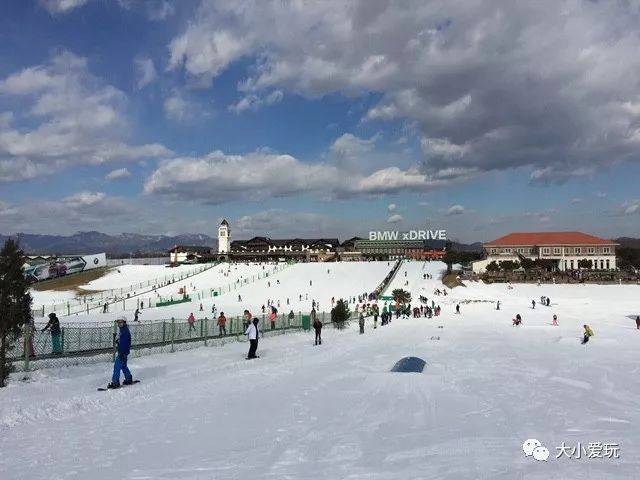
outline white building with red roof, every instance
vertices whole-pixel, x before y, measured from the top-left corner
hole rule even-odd
[[[487,265],[493,261],[499,262],[508,260],[518,261],[524,257],[531,259],[544,259],[553,261],[558,270],[563,271],[579,269],[578,262],[582,260],[591,260],[593,270],[616,270],[615,242],[579,232],[520,232],[506,235],[483,245],[486,253],[486,259],[473,263],[473,272],[480,273],[485,271]]]

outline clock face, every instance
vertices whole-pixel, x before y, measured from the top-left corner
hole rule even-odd
[[[221,237],[222,237],[226,236],[226,232],[223,230],[222,229],[219,233]]]

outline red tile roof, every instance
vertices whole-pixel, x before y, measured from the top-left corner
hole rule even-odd
[[[522,232],[518,233],[512,233],[485,244],[485,247],[500,246],[521,246],[560,245],[616,245],[615,242],[579,232]]]

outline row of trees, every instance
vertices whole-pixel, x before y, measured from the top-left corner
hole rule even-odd
[[[532,260],[526,257],[523,257],[518,261],[507,260],[498,262],[494,260],[487,265],[486,270],[489,272],[500,272],[498,271],[510,272],[521,267],[526,271],[535,270],[542,270],[551,271],[555,266],[555,261],[548,259],[538,259]],[[578,261],[577,265],[579,269],[592,269],[594,264],[591,259],[582,259]]]
[[[448,240],[445,245],[445,254],[443,258],[443,262],[447,265],[447,273],[451,273],[454,264],[464,264],[475,261],[481,259],[483,255],[482,252],[466,251],[458,251],[453,248],[453,244]]]
[[[24,255],[14,240],[8,239],[0,252],[0,387],[4,387],[8,377],[12,370],[13,366],[8,360],[8,354],[14,347],[24,325],[32,320],[31,305],[32,301],[27,280],[23,273]]]

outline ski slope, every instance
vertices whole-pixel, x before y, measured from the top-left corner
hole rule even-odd
[[[142,310],[141,321],[176,318],[186,319],[192,311],[197,319],[211,316],[212,308],[215,303],[218,312],[223,311],[228,316],[242,315],[245,308],[257,314],[262,314],[262,304],[268,313],[267,301],[272,300],[280,313],[297,312],[310,312],[314,300],[321,306],[316,310],[329,312],[331,308],[331,299],[345,298],[371,292],[376,288],[393,267],[393,262],[375,262],[303,263],[285,266],[283,270],[247,284],[239,283],[237,289],[217,297],[210,297],[199,300],[195,295],[191,295],[192,301],[175,305]],[[140,298],[152,298],[156,295],[167,297],[180,298],[179,289],[183,287],[189,292],[218,287],[244,279],[250,279],[259,273],[275,268],[275,264],[225,264],[213,268],[188,279],[140,296]],[[112,321],[123,314],[131,320],[136,307],[135,300],[130,302],[127,310],[123,313],[120,309],[104,314],[94,310],[87,314],[80,314],[61,318],[61,321],[84,322]],[[203,310],[199,311],[202,303]]]
[[[452,290],[447,297],[432,297],[433,288],[443,288],[438,280],[422,280],[422,273],[438,274],[443,264],[406,263],[408,285],[415,299],[421,292],[443,306],[440,318],[393,319],[391,324],[374,330],[369,319],[363,336],[354,323],[346,332],[324,327],[322,346],[313,346],[313,333],[298,333],[260,339],[257,361],[245,361],[247,342],[130,359],[130,368],[143,383],[115,391],[96,392],[110,380],[110,364],[35,371],[28,382],[12,381],[0,394],[0,477],[10,479],[234,479],[257,478],[290,479],[541,479],[634,479],[640,471],[640,369],[639,365],[640,333],[629,316],[639,314],[640,286],[555,285],[485,285],[473,283]],[[570,446],[595,442],[619,443],[620,459],[555,457],[562,442]],[[307,264],[281,273],[283,280],[300,288],[306,278],[319,278],[329,265]],[[422,374],[389,373],[395,361],[407,355],[421,356],[428,364]],[[540,440],[551,452],[547,462],[525,457],[521,444],[530,437]],[[579,343],[583,323],[591,324],[596,334],[586,346]],[[531,299],[549,295],[552,306],[531,308]],[[357,277],[340,287],[360,292],[364,279]],[[315,292],[321,304],[332,289],[326,285]],[[523,315],[523,327],[510,326],[515,312]],[[550,326],[552,313],[559,315],[560,327]],[[460,301],[462,314],[456,315],[453,307]],[[494,308],[497,298],[503,301],[500,312]],[[404,285],[402,270],[397,281]]]

